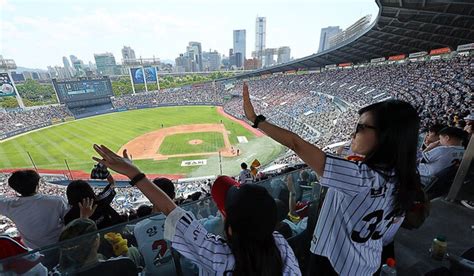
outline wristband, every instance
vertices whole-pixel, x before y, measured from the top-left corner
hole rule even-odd
[[[137,183],[147,177],[146,176],[144,173],[139,173],[139,174],[132,178],[130,182],[129,182],[131,186],[135,186]]]
[[[258,115],[255,120],[253,125],[251,126],[254,128],[258,128],[259,123],[264,122],[266,119],[266,117],[262,115]]]

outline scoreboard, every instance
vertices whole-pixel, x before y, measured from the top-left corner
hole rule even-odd
[[[110,97],[113,96],[112,88],[110,80],[108,77],[100,77],[102,78],[88,79],[84,78],[84,79],[61,81],[56,80],[58,79],[53,79],[52,82],[60,103],[65,104],[71,107],[75,107],[99,104],[103,102],[110,102]]]

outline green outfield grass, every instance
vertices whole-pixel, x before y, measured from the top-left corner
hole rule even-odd
[[[19,136],[0,143],[0,169],[19,168],[31,168],[32,164],[27,153],[29,153],[38,168],[47,169],[66,169],[65,158],[72,170],[90,171],[93,165],[91,158],[94,154],[92,147],[94,143],[107,145],[116,152],[123,145],[134,138],[160,128],[178,125],[206,123],[223,123],[229,132],[229,139],[232,144],[238,145],[237,136],[246,136],[250,143],[263,138],[257,138],[249,131],[236,122],[221,116],[215,107],[201,106],[191,106],[189,107],[165,107],[150,109],[144,109],[108,114],[69,122]],[[207,173],[205,167],[181,167],[181,161],[195,159],[205,159],[209,157],[184,157],[159,161],[149,160],[139,160],[135,162],[147,173],[167,173],[171,174],[180,173],[194,175],[194,171],[198,170],[205,174],[216,174],[214,165],[209,164]],[[190,146],[186,142],[183,146],[169,149],[161,146],[159,150],[173,154],[190,153],[196,146]],[[223,147],[222,138],[215,140],[206,137],[200,138],[196,136],[191,139],[200,139],[208,143],[207,148],[216,148]],[[262,150],[261,156],[275,155],[275,151]],[[183,141],[188,138],[183,137]]]
[[[165,155],[170,155],[175,154],[178,152],[182,154],[193,153],[197,153],[216,152],[225,146],[223,137],[222,133],[216,132],[197,132],[195,133],[187,133],[177,134],[166,136],[161,144],[159,149],[159,153]],[[194,145],[188,143],[191,140],[202,140],[203,143]]]

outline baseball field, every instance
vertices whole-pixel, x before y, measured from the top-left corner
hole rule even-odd
[[[271,139],[238,120],[224,113],[221,107],[199,106],[188,106],[186,107],[164,107],[113,113],[68,122],[28,133],[0,142],[0,170],[7,170],[23,168],[33,168],[33,163],[41,171],[46,172],[67,171],[66,162],[72,171],[81,173],[85,176],[89,173],[94,164],[91,158],[94,154],[92,147],[93,143],[106,145],[117,152],[127,149],[135,163],[147,174],[167,175],[172,178],[204,176],[220,174],[221,167],[224,174],[238,174],[241,161],[250,163],[256,158],[263,164],[267,164],[280,154],[283,148]]]

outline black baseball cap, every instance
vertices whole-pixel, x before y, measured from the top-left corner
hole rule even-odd
[[[236,186],[231,186],[227,193],[225,203],[226,219],[231,228],[233,233],[239,233],[239,236],[253,240],[257,240],[265,237],[273,233],[277,222],[277,210],[275,201],[264,187],[254,184],[246,184],[248,185]]]

